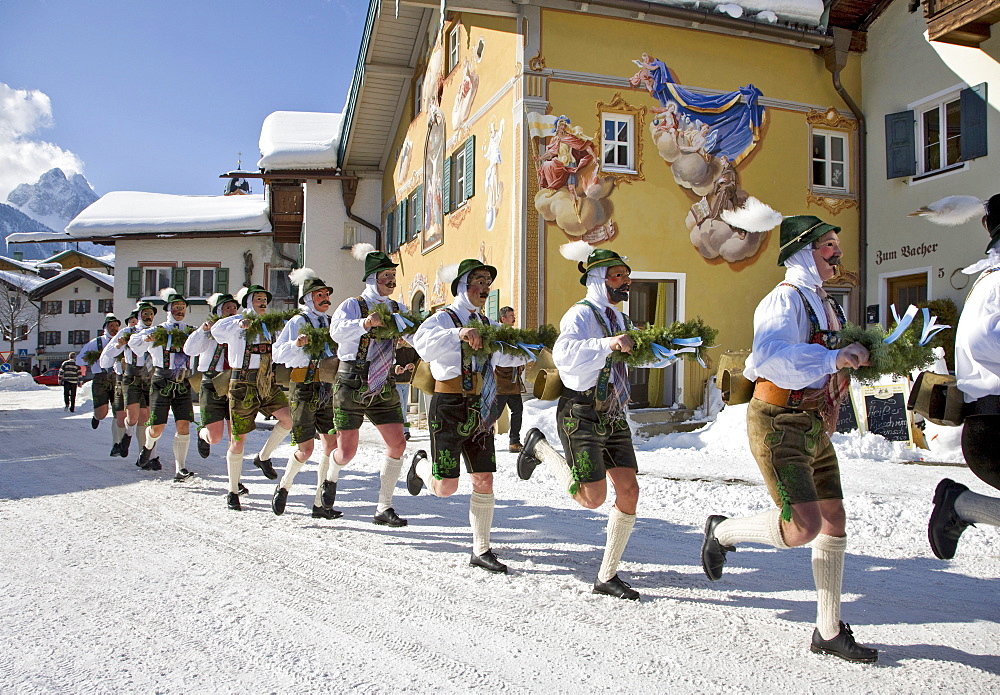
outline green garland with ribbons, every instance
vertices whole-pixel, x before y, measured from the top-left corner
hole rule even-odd
[[[247,343],[253,343],[263,333],[262,326],[266,326],[271,335],[272,340],[276,339],[278,335],[288,320],[300,313],[298,309],[291,309],[289,310],[269,312],[262,315],[255,314],[249,315],[244,314],[243,316],[249,323],[248,327],[244,330],[244,338]]]
[[[630,368],[636,368],[658,361],[659,357],[653,349],[654,344],[670,350],[684,347],[672,345],[674,340],[681,339],[700,338],[702,342],[695,352],[680,353],[678,356],[694,362],[700,357],[707,362],[706,348],[714,346],[718,335],[718,330],[707,325],[700,316],[684,322],[676,321],[667,326],[654,326],[632,329],[625,333],[636,343],[630,353],[616,351],[612,353],[612,360],[623,361]]]
[[[517,345],[522,343],[528,346],[542,345],[551,349],[554,345],[558,333],[554,327],[548,324],[542,326],[537,329],[529,329],[517,328],[503,324],[498,325],[481,323],[477,321],[470,321],[465,327],[475,328],[479,332],[483,343],[481,348],[473,351],[466,343],[462,348],[469,351],[474,357],[484,359],[497,352],[514,356],[526,356],[525,351]]]
[[[163,347],[167,345],[169,339],[173,338],[173,345],[177,347],[178,343],[182,346],[189,336],[195,329],[194,327],[176,328],[167,329],[162,326],[157,326],[152,333],[154,347]]]
[[[912,371],[925,368],[934,362],[933,345],[920,345],[922,319],[919,313],[912,324],[892,343],[885,343],[885,338],[891,333],[877,325],[870,328],[865,328],[848,322],[839,333],[842,347],[858,342],[870,351],[869,364],[854,370],[853,376],[863,383],[872,383],[886,376],[901,377],[908,376]]]
[[[315,327],[307,323],[299,330],[299,336],[304,335],[308,337],[308,341],[303,349],[311,360],[315,360],[322,359],[325,355],[325,348],[329,348],[333,356],[337,355],[338,344],[333,340],[327,327]]]
[[[83,354],[83,359],[88,367],[92,367],[94,363],[96,363],[100,357],[100,352],[96,350],[89,350]]]
[[[379,340],[396,339],[412,334],[418,329],[425,317],[419,312],[401,311],[397,313],[411,323],[400,331],[388,305],[383,303],[376,303],[369,315],[377,314],[384,325],[372,328],[368,333],[371,338]]]

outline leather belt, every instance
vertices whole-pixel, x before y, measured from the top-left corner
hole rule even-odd
[[[818,410],[821,400],[812,396],[820,389],[798,389],[794,390],[782,388],[770,381],[762,378],[756,381],[753,396],[756,399],[772,405],[799,410]]]
[[[461,375],[445,380],[435,380],[435,384],[434,389],[435,393],[475,395],[480,393],[479,377],[478,373],[473,375],[473,390],[469,392],[464,391],[462,387],[462,379]]]
[[[963,409],[963,414],[965,417],[987,415],[1000,415],[1000,396],[994,395],[988,395],[980,398],[972,402],[964,404]]]

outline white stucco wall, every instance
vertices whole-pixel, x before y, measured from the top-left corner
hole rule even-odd
[[[986,198],[1000,191],[1000,34],[994,26],[994,35],[978,49],[928,41],[922,9],[910,14],[906,2],[893,2],[869,30],[867,51],[863,56],[863,109],[868,121],[869,150],[868,185],[869,215],[868,304],[880,303],[883,322],[886,314],[885,288],[887,276],[925,272],[929,273],[928,298],[951,298],[961,307],[968,290],[968,277],[955,271],[983,257],[988,238],[978,218],[957,227],[942,227],[917,218],[906,218],[908,213],[945,196],[960,194]],[[886,179],[885,115],[910,109],[910,105],[932,95],[961,86],[971,86],[988,82],[989,113],[987,122],[989,155],[969,162],[964,169],[913,182],[908,178]]]
[[[41,357],[42,361],[63,361],[70,351],[79,351],[82,345],[71,345],[68,341],[70,331],[84,330],[90,332],[90,339],[97,337],[102,331],[104,313],[100,312],[98,300],[113,298],[113,292],[87,279],[81,279],[46,295],[41,301],[62,301],[61,312],[56,315],[45,315],[41,321],[38,331],[59,331],[61,342],[57,345],[45,346],[45,352]],[[91,312],[84,314],[71,314],[69,303],[77,300],[91,300]],[[30,352],[34,352],[34,348],[38,343],[37,332],[32,343]],[[114,314],[120,318],[118,311],[119,304],[115,301],[114,306]]]

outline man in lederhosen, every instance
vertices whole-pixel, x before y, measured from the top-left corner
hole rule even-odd
[[[475,259],[465,259],[455,267],[443,269],[438,277],[447,283],[450,279],[454,302],[425,320],[413,336],[413,345],[422,359],[428,362],[435,381],[435,390],[427,413],[431,440],[431,459],[422,449],[414,455],[407,477],[407,488],[411,495],[417,495],[425,485],[437,497],[447,497],[457,492],[460,472],[458,463],[463,457],[472,480],[473,493],[470,498],[470,524],[472,528],[473,548],[469,564],[496,573],[506,573],[509,568],[497,558],[491,547],[490,537],[495,505],[493,478],[496,467],[493,426],[500,413],[496,395],[495,366],[519,366],[527,360],[495,352],[488,359],[474,360],[462,343],[474,350],[482,349],[482,336],[473,323],[492,324],[482,312],[498,270]]]
[[[229,404],[228,395],[218,395],[213,379],[229,368],[225,345],[221,345],[211,336],[211,329],[216,321],[235,315],[239,310],[239,304],[231,294],[215,293],[209,300],[210,311],[217,318],[205,322],[189,336],[184,346],[185,353],[192,357],[197,357],[197,370],[202,373],[199,395],[200,427],[198,434],[197,448],[200,456],[205,459],[210,455],[211,445],[219,443],[225,434],[226,424],[229,420]]]
[[[272,499],[272,511],[278,515],[283,514],[294,478],[314,451],[314,439],[318,437],[323,445],[317,472],[317,483],[312,510],[312,518],[337,519],[343,513],[333,508],[336,495],[336,483],[326,480],[332,454],[337,446],[337,433],[334,423],[333,384],[320,379],[320,362],[326,359],[337,360],[327,345],[320,356],[312,357],[305,351],[310,337],[301,331],[307,326],[324,331],[324,339],[329,333],[330,320],[327,314],[332,304],[330,298],[331,289],[309,268],[300,268],[291,272],[289,278],[292,283],[301,288],[299,301],[303,306],[301,312],[286,323],[274,345],[274,360],[291,369],[291,415],[292,423],[291,442],[295,447]]]
[[[387,447],[381,468],[379,497],[373,521],[377,524],[398,527],[407,525],[407,520],[399,517],[392,506],[393,493],[400,476],[406,444],[400,398],[395,386],[395,341],[391,339],[377,339],[368,334],[372,329],[383,326],[381,316],[373,310],[379,304],[385,304],[392,313],[399,313],[400,305],[389,298],[396,285],[396,265],[384,253],[374,250],[370,244],[357,244],[353,250],[354,257],[364,261],[364,276],[365,288],[361,295],[343,301],[334,313],[331,322],[330,334],[337,343],[340,369],[334,391],[335,421],[338,433],[338,445],[327,478],[336,481],[341,471],[354,457],[357,451],[360,428],[365,416],[376,426]]]
[[[845,510],[837,455],[829,436],[835,430],[840,404],[849,389],[850,370],[867,364],[870,352],[858,342],[841,348],[837,333],[844,324],[843,312],[821,286],[835,275],[842,256],[837,235],[841,229],[810,215],[789,216],[781,222],[778,264],[786,268],[785,279],[755,308],[752,352],[746,360],[744,375],[756,384],[746,415],[749,444],[775,506],[757,515],[735,519],[713,514],[706,521],[701,564],[710,581],[721,579],[727,552],[735,551],[737,543],[755,543],[783,549],[811,544],[813,577],[817,591],[817,617],[810,648],[813,652],[834,655],[849,661],[876,662],[878,651],[856,643],[850,626],[840,620],[842,578],[847,540]]]
[[[127,456],[131,438],[127,428],[124,383],[123,385],[124,370],[123,359],[120,352],[115,353],[117,342],[119,338],[129,335],[138,323],[138,313],[134,309],[127,317],[125,326],[104,348],[99,359],[100,366],[104,369],[113,372],[115,380],[114,395],[111,408],[114,416],[120,438],[113,448],[111,454],[123,457]]]
[[[245,330],[250,327],[250,317],[265,315],[273,295],[260,285],[250,285],[240,298],[243,311],[215,323],[211,330],[213,338],[219,343],[227,346],[228,360],[232,370],[229,388],[229,401],[232,436],[227,454],[227,464],[229,484],[227,504],[233,500],[232,494],[238,496],[246,435],[256,429],[255,420],[258,411],[272,415],[278,420],[264,445],[252,461],[268,479],[275,480],[277,476],[269,457],[292,429],[287,397],[275,381],[271,350],[274,337],[264,322],[260,322],[260,331],[248,343]]]
[[[149,403],[152,363],[150,354],[144,351],[138,354],[128,346],[128,342],[136,331],[152,327],[157,310],[150,302],[139,302],[134,311],[139,318],[135,326],[124,329],[106,346],[101,358],[105,362],[120,358],[122,369],[122,387],[126,411],[125,431],[118,451],[123,458],[128,456],[131,440],[137,433],[140,449],[145,447],[149,416]],[[144,466],[149,470],[161,470],[158,454],[155,444],[145,464],[141,455],[136,462],[137,466]]]
[[[150,416],[145,444],[140,454],[140,467],[148,470],[151,450],[163,435],[169,415],[173,414],[175,425],[173,448],[175,460],[175,482],[182,482],[194,474],[185,467],[190,441],[190,423],[194,419],[192,390],[188,378],[190,374],[190,357],[184,353],[183,346],[191,329],[184,321],[187,309],[187,300],[172,288],[165,288],[159,293],[171,318],[156,326],[137,331],[129,340],[129,346],[137,355],[146,351],[151,357],[154,371],[151,379],[150,402]],[[168,332],[166,343],[162,345],[154,345],[155,335],[160,328]]]
[[[114,374],[112,370],[103,369],[100,365],[100,355],[105,347],[119,331],[122,323],[113,314],[107,313],[103,324],[101,335],[90,341],[78,352],[76,359],[76,364],[81,367],[86,365],[93,375],[93,379],[91,383],[93,413],[91,423],[92,428],[96,429],[101,421],[107,417],[110,405],[114,398]],[[117,424],[112,422],[112,435],[113,445],[117,445],[120,439]],[[119,455],[114,450],[111,455]]]

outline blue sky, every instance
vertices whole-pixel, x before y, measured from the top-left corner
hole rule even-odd
[[[79,164],[99,195],[117,189],[179,194],[220,194],[226,182],[217,176],[236,167],[239,151],[246,169],[256,169],[260,129],[265,116],[278,110],[342,112],[353,73],[367,10],[368,0],[166,0],[0,0],[0,203],[17,182],[31,182],[51,166]]]

